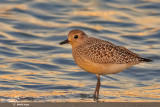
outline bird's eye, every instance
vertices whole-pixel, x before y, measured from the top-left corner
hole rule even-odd
[[[74,38],[77,39],[78,37],[78,35],[75,35]]]

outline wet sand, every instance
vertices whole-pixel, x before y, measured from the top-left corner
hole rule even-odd
[[[160,102],[76,102],[74,103],[75,102],[69,103],[71,102],[64,102],[52,103],[48,102],[50,103],[44,102],[40,103],[28,102],[22,102],[16,103],[12,102],[14,103],[0,103],[0,107],[90,107],[88,106],[93,107],[160,107]]]

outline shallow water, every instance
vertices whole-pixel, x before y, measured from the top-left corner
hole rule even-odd
[[[140,64],[132,67],[118,74],[101,76],[102,84],[100,94],[100,101],[147,101],[147,102],[160,100],[160,42],[160,0],[60,0],[62,1],[50,0],[1,0],[0,3],[0,61],[0,101],[4,102],[21,101],[36,101],[69,102],[73,102],[77,101],[84,102],[88,101],[93,102],[92,97],[95,87],[96,81],[96,75],[88,73],[80,69],[74,62],[72,58],[70,45],[66,45],[60,46],[58,43],[67,38],[68,32],[73,29],[80,29],[85,31],[88,35],[106,40],[118,45],[124,46],[142,56],[154,60],[154,62]]]

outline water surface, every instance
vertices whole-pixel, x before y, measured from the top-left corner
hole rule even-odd
[[[1,0],[0,3],[0,61],[0,101],[4,102],[21,101],[31,101],[73,102],[77,101],[78,102],[93,102],[92,96],[95,88],[96,81],[96,75],[84,71],[77,66],[73,60],[71,53],[71,46],[69,45],[60,46],[58,43],[67,38],[68,32],[73,29],[80,29],[86,32],[90,36],[100,38],[111,42],[118,45],[124,46],[142,56],[154,60],[154,62],[140,64],[132,67],[118,74],[101,76],[102,84],[100,94],[100,101],[130,101],[128,102],[141,101],[152,102],[160,100],[160,42],[160,0],[63,0],[59,1],[53,0],[13,0],[15,1],[7,0]]]

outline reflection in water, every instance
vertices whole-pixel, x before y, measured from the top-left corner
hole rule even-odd
[[[67,33],[73,29],[80,29],[85,31],[89,35],[104,39],[112,42],[118,45],[121,45],[145,57],[149,57],[155,62],[146,64],[146,63],[137,65],[118,74],[105,76],[107,75],[102,76],[102,87],[100,93],[100,100],[108,102],[111,101],[137,101],[135,102],[144,101],[151,102],[160,100],[160,84],[159,73],[160,69],[159,64],[160,54],[160,41],[159,37],[160,33],[160,4],[159,0],[144,0],[134,1],[130,0],[126,1],[125,0],[119,1],[90,0],[84,1],[77,0],[65,1],[67,0],[59,1],[53,1],[34,0],[30,1],[0,1],[0,23],[1,27],[0,32],[0,95],[0,101],[37,101],[78,102],[93,102],[92,97],[96,82],[96,76],[92,74],[82,71],[73,61],[71,53],[71,46],[67,44],[64,48],[59,46],[59,42],[67,38]]]

